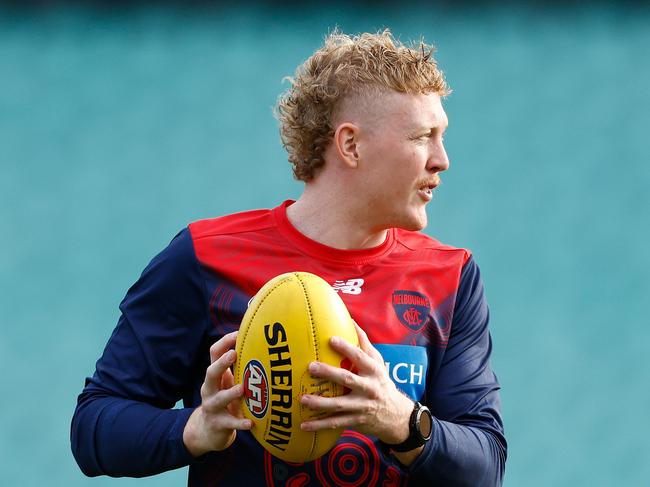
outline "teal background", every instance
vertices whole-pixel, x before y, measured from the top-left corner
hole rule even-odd
[[[317,47],[335,24],[348,33],[389,27],[404,40],[422,37],[438,46],[437,56],[454,91],[445,104],[450,120],[447,143],[452,165],[430,208],[429,233],[448,243],[471,248],[481,266],[492,313],[493,363],[502,383],[503,412],[509,443],[506,486],[642,486],[650,476],[650,389],[648,299],[649,239],[650,11],[640,3],[607,4],[547,8],[483,3],[452,7],[450,3],[300,8],[269,4],[186,8],[163,7],[0,9],[0,379],[4,396],[0,404],[0,486],[185,485],[186,469],[143,480],[83,477],[69,449],[69,425],[75,402],[118,317],[118,302],[149,260],[190,220],[271,205],[300,194],[301,185],[292,181],[271,108],[287,84],[281,80]]]

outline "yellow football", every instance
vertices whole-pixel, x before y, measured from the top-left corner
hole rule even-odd
[[[340,437],[342,430],[301,431],[300,425],[303,421],[325,417],[325,413],[311,410],[301,405],[300,398],[302,394],[315,394],[330,397],[344,394],[344,388],[336,383],[311,376],[307,367],[313,360],[337,366],[344,366],[344,357],[330,347],[329,341],[332,336],[338,336],[356,345],[358,340],[354,324],[344,303],[328,283],[316,275],[304,272],[292,272],[275,277],[265,284],[251,301],[242,321],[236,344],[237,358],[234,369],[235,381],[244,385],[243,415],[253,421],[252,434],[266,450],[280,459],[291,462],[311,461],[328,452]]]

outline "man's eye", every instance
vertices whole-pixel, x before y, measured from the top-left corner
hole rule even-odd
[[[426,143],[436,135],[433,133],[426,133],[424,134],[411,137],[411,140],[419,142]]]

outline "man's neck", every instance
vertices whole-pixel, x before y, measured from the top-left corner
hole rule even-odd
[[[293,226],[305,236],[324,245],[339,249],[362,249],[375,247],[382,244],[387,236],[387,229],[372,229],[365,220],[362,209],[352,207],[344,196],[331,191],[326,191],[320,187],[308,185],[299,199],[293,204],[287,208],[287,217]]]

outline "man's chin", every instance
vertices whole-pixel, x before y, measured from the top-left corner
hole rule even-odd
[[[395,225],[399,228],[409,231],[420,231],[427,227],[428,221],[425,213],[424,218],[418,216],[418,218],[414,218],[403,221],[400,225]]]

